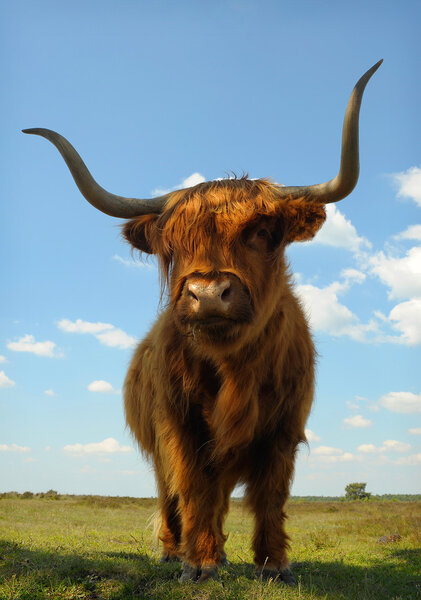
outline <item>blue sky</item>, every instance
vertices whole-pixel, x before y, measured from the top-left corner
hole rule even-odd
[[[125,428],[120,390],[136,339],[141,339],[156,318],[160,298],[156,262],[136,263],[119,235],[120,221],[99,213],[82,198],[56,149],[45,140],[20,134],[22,128],[45,127],[61,132],[73,143],[102,187],[121,195],[145,197],[192,182],[225,176],[230,170],[295,186],[327,181],[337,173],[343,113],[353,85],[369,67],[383,57],[384,63],[367,86],[360,118],[361,176],[353,195],[328,209],[328,221],[313,242],[291,246],[287,252],[295,275],[296,289],[308,312],[319,353],[316,399],[308,425],[311,451],[300,451],[293,494],[341,494],[350,481],[364,481],[373,493],[419,493],[421,460],[421,264],[420,51],[419,28],[421,9],[418,2],[291,2],[255,1],[172,2],[120,1],[61,2],[19,0],[3,4],[0,22],[3,90],[0,100],[2,115],[0,233],[1,269],[0,321],[0,491],[56,489],[61,492],[148,496],[156,494],[152,471],[137,452]]]

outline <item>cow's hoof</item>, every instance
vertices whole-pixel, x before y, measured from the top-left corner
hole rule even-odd
[[[198,578],[198,583],[202,583],[211,579],[218,580],[219,582],[218,569],[215,565],[211,567],[206,567],[201,569],[201,573],[199,579]]]
[[[296,581],[292,573],[292,572],[289,568],[285,568],[285,569],[279,571],[279,577],[282,581],[288,585],[296,585]]]
[[[197,581],[201,574],[200,568],[196,567],[184,562],[182,565],[182,572],[178,582],[183,583],[191,581]]]
[[[288,585],[296,585],[296,581],[290,569],[286,568],[281,570],[276,569],[264,568],[257,573],[261,578],[265,580],[281,581]]]
[[[228,560],[226,555],[224,554],[221,558],[221,563],[220,561],[221,566],[228,566],[230,564]]]
[[[180,562],[180,560],[178,556],[170,554],[164,554],[161,556],[160,563],[162,564],[170,562]]]

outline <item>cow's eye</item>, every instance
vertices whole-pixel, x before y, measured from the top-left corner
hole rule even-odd
[[[259,252],[272,252],[280,241],[280,230],[279,223],[272,221],[268,218],[259,223],[254,223],[243,231],[243,239],[247,246]]]
[[[269,239],[270,235],[268,230],[265,228],[260,228],[256,233],[257,237],[263,239]]]

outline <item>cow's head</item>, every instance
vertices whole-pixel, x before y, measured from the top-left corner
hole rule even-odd
[[[340,200],[349,194],[357,183],[359,172],[358,125],[361,100],[367,82],[380,65],[381,61],[364,74],[355,86],[348,103],[343,126],[341,163],[338,175],[326,183],[307,186],[284,187],[265,180],[231,179],[209,182],[149,200],[119,197],[106,191],[95,182],[79,155],[66,139],[51,130],[31,129],[24,132],[40,135],[50,140],[62,154],[81,192],[90,203],[107,215],[131,219],[124,225],[124,235],[131,244],[142,252],[155,254],[159,257],[163,279],[167,284],[177,326],[196,345],[228,348],[262,329],[275,308],[288,280],[283,251],[288,242],[312,239],[325,219],[324,204]]]
[[[261,331],[277,306],[279,298],[285,291],[288,275],[284,260],[284,247],[292,241],[311,239],[325,220],[324,205],[301,198],[286,200],[278,192],[283,188],[264,180],[250,180],[244,178],[207,182],[171,195],[160,215],[147,215],[134,218],[124,226],[124,235],[133,247],[143,252],[156,254],[159,258],[164,282],[168,284],[170,301],[173,308],[175,321],[181,332],[189,337],[193,345],[208,346],[214,351],[218,346],[228,349]]]

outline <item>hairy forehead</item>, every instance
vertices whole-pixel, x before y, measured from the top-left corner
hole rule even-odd
[[[169,237],[176,241],[182,241],[181,237],[202,234],[221,235],[228,239],[235,236],[243,227],[262,216],[276,215],[280,205],[276,200],[276,186],[266,180],[233,179],[209,182],[173,194],[159,219],[158,226],[164,235]]]

